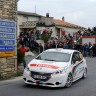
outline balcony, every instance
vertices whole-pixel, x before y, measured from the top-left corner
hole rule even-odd
[[[27,22],[22,22],[22,25],[20,25],[20,28],[32,28],[36,27],[37,22],[35,21],[25,21]]]

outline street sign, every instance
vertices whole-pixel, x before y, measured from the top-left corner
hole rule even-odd
[[[0,52],[5,51],[10,51],[14,50],[14,47],[12,46],[0,46]]]
[[[11,56],[15,56],[12,54],[14,53],[10,51],[13,51],[16,44],[16,22],[14,21],[4,20],[0,20],[0,57],[5,56],[3,57]],[[7,52],[9,53],[6,53]]]
[[[16,22],[14,21],[4,20],[0,20],[0,26],[1,26],[5,27],[3,26],[7,27],[5,26],[10,27],[16,27]]]
[[[14,39],[15,38],[15,34],[2,33],[0,33],[0,39]]]
[[[10,46],[8,45],[15,46],[16,32],[15,34],[16,30],[16,22],[15,21],[1,20],[0,21],[0,46],[8,46],[6,45]]]
[[[8,45],[12,46],[15,45],[15,40],[0,40],[0,45],[8,46]]]
[[[9,51],[11,52],[0,52],[0,57],[13,57],[14,56],[14,52],[12,51],[13,52]]]
[[[1,27],[0,25],[0,32],[7,33],[5,32],[10,33],[15,33],[15,29],[16,28],[12,27],[11,28],[7,26],[8,27],[4,26],[6,27]]]

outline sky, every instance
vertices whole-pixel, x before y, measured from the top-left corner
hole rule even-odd
[[[92,27],[91,28],[96,26],[96,0],[19,0],[18,5],[18,11],[22,11],[35,13],[36,11],[36,13],[41,15],[46,16],[46,13],[49,13],[50,15],[50,17],[54,17],[54,19],[62,19],[63,15],[64,17],[66,22],[68,22],[78,25],[88,28],[88,27]]]

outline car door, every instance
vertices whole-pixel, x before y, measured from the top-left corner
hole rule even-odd
[[[81,57],[81,53],[79,52],[74,52],[72,58],[71,65],[72,63],[72,69],[73,79],[76,80],[74,79],[79,79],[83,74],[84,69],[83,62],[83,58]]]

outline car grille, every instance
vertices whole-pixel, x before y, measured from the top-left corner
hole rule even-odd
[[[45,82],[49,80],[51,77],[51,73],[43,73],[31,71],[31,76],[33,79]]]

